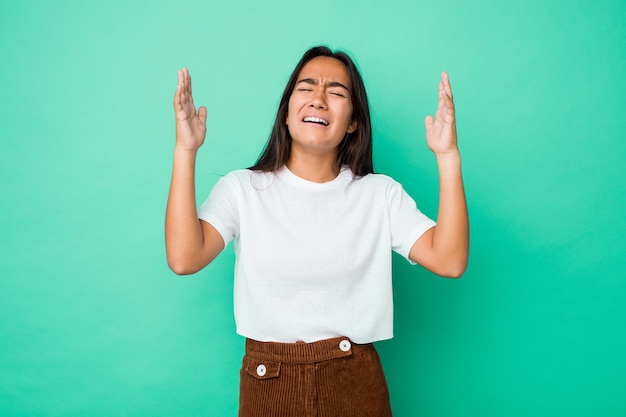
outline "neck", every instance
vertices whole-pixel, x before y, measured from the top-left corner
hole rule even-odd
[[[303,154],[292,148],[291,154],[287,163],[287,167],[292,173],[301,178],[310,181],[320,183],[329,182],[336,178],[339,173],[339,167],[335,165],[336,157],[335,153],[322,155],[308,154]]]

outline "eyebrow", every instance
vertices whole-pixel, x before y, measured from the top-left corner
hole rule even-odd
[[[343,88],[348,92],[350,92],[350,89],[348,87],[341,83],[336,81],[329,81],[327,85],[329,86],[327,87],[339,87]],[[307,78],[299,80],[296,84],[303,83],[314,85],[318,85],[318,81],[316,79],[308,78]]]

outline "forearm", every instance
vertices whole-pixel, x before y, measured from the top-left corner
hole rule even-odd
[[[169,195],[167,204],[165,229],[167,258],[169,266],[177,273],[188,273],[190,266],[197,264],[203,245],[203,233],[197,213],[195,191],[195,174],[196,152],[181,149],[176,147],[174,154],[174,161]]]
[[[436,156],[439,174],[439,206],[437,224],[434,229],[432,247],[440,265],[444,268],[448,276],[458,277],[465,271],[468,261],[469,239],[469,225],[467,207],[462,177],[460,156],[459,151]]]

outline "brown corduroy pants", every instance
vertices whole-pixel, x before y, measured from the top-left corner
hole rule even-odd
[[[246,339],[246,349],[241,371],[239,417],[348,417],[352,416],[365,417],[391,417],[391,411],[387,386],[378,355],[372,344],[361,345],[352,343],[348,338],[341,337],[310,343],[299,342],[291,343],[258,342],[250,339]]]

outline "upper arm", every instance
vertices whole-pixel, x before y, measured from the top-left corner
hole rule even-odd
[[[437,232],[437,226],[434,226],[417,239],[413,245],[409,253],[409,259],[419,264],[428,270],[443,277],[452,278],[459,278],[464,272],[467,265],[467,252],[454,250],[454,246],[446,245],[442,245],[440,235],[438,238],[437,244],[435,244],[435,235]]]
[[[203,243],[200,257],[201,269],[214,260],[217,255],[225,248],[225,243],[221,235],[216,228],[212,226],[209,222],[200,219],[200,224],[202,229],[203,239]]]
[[[433,246],[433,241],[435,226],[429,229],[420,236],[414,243],[409,252],[409,259],[432,272],[437,273],[437,263]]]
[[[201,235],[201,243],[197,238],[185,239],[179,240],[179,244],[175,245],[166,245],[167,251],[167,258],[168,264],[171,270],[178,275],[187,275],[195,273],[199,271],[209,264],[223,249],[225,245],[222,237],[218,231],[206,221],[199,220]]]

